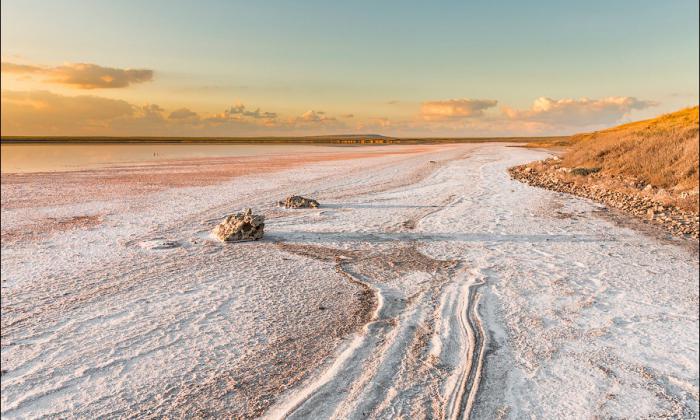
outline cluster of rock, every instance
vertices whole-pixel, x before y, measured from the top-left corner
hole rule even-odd
[[[628,188],[611,188],[609,180],[603,177],[597,177],[598,168],[567,168],[561,167],[559,159],[554,158],[543,161],[509,168],[509,172],[513,178],[531,185],[592,199],[621,210],[638,218],[647,220],[678,236],[687,236],[698,238],[700,220],[697,212],[687,211],[668,203],[669,193],[661,189],[657,189],[650,185],[641,185],[633,180],[627,182]],[[684,192],[681,198],[685,198],[692,193]],[[697,191],[694,197],[697,201]]]
[[[227,216],[219,225],[214,228],[213,233],[218,239],[225,242],[242,241],[257,240],[262,238],[264,233],[264,216],[260,215],[253,215],[251,209],[247,209],[244,213],[239,213]]]
[[[277,205],[287,208],[318,208],[320,204],[316,200],[295,195],[288,197],[283,201],[279,201]]]

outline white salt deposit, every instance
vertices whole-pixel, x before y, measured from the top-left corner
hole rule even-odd
[[[543,152],[488,145],[438,146],[423,153],[319,163],[277,173],[248,176],[213,186],[174,189],[118,201],[35,209],[46,218],[104,214],[100,226],[2,244],[2,418],[169,416],[332,418],[455,418],[470,415],[474,418],[698,417],[698,256],[680,241],[653,237],[619,225],[592,202],[510,181],[506,167],[544,157]],[[256,242],[223,245],[207,238],[208,232],[225,215],[246,207],[267,215],[264,240]],[[320,209],[276,210],[275,200],[300,190],[324,203]],[[2,209],[3,231],[22,228],[27,209]]]

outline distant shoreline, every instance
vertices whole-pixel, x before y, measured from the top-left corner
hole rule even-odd
[[[540,140],[549,140],[566,139],[568,136],[540,137],[484,137],[462,138],[397,138],[372,135],[364,136],[349,135],[347,136],[320,136],[298,137],[80,137],[62,136],[58,137],[40,136],[4,136],[0,138],[0,144],[139,144],[275,144],[346,144],[355,145],[416,144],[482,143],[489,142],[507,142],[528,143]]]

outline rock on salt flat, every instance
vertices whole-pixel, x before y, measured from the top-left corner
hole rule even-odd
[[[286,208],[318,208],[320,204],[316,200],[300,196],[292,195],[294,196],[287,197],[284,201],[280,201],[278,204]]]
[[[252,214],[252,210],[249,208],[244,212],[227,216],[226,219],[214,228],[213,233],[219,240],[226,242],[257,240],[262,238],[264,233],[264,216]]]

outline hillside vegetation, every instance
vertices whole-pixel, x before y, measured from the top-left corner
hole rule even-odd
[[[514,178],[532,185],[572,194],[595,200],[656,224],[677,235],[700,237],[699,173],[699,139],[698,107],[693,107],[648,120],[631,123],[596,132],[571,136],[564,143],[568,144],[561,156],[510,168],[509,171]],[[534,141],[526,147],[547,147],[553,150],[561,150],[561,144],[554,145]]]
[[[698,114],[698,107],[693,107],[648,120],[631,123],[596,132],[571,136],[572,146],[562,155],[562,165],[570,167],[600,168],[601,175],[621,175],[635,178],[646,184],[679,192],[697,189],[699,181],[698,174],[699,157]]]

